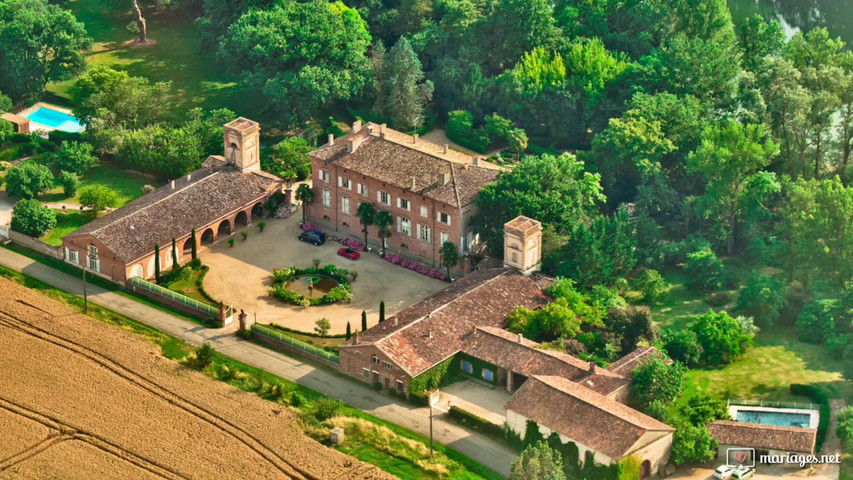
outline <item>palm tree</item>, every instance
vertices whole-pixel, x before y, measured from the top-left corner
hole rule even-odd
[[[459,258],[459,253],[456,247],[453,243],[447,241],[442,244],[440,249],[440,253],[442,262],[447,269],[447,276],[450,277],[450,269],[458,264]]]
[[[359,205],[357,211],[357,215],[359,218],[361,225],[363,225],[364,241],[365,247],[367,247],[368,239],[368,226],[373,225],[376,215],[376,211],[372,204],[364,202]]]
[[[384,258],[386,247],[386,239],[391,236],[392,232],[389,228],[393,223],[393,217],[388,212],[382,211],[378,211],[375,216],[374,223],[377,227],[378,231],[378,235],[382,243],[382,252],[381,254]]]
[[[306,184],[303,183],[298,186],[295,196],[297,200],[302,202],[303,220],[304,224],[306,220],[306,207],[312,204],[314,200],[314,192],[312,188]]]

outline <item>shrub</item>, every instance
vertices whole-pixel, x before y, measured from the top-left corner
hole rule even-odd
[[[61,170],[75,173],[79,175],[83,175],[97,162],[97,158],[92,154],[94,148],[91,144],[83,142],[73,142],[69,141],[63,143],[58,151],[54,161],[54,168]]]
[[[641,274],[634,279],[633,288],[634,288],[642,293],[644,300],[654,302],[667,290],[667,284],[658,271],[650,269],[644,269]]]
[[[229,238],[227,242],[231,248],[232,247],[233,247],[235,243],[235,239],[233,238]]]
[[[192,268],[190,269],[196,270],[200,269],[202,266],[201,260],[197,258],[193,259],[186,264],[186,266]]]
[[[25,199],[17,202],[13,207],[11,225],[12,230],[34,237],[40,237],[49,230],[55,227],[57,222],[54,210],[42,205],[38,200],[32,199]]]
[[[358,240],[350,238],[340,238],[339,243],[353,250],[359,251],[363,251],[367,248],[364,243]]]
[[[248,329],[241,331],[240,334],[241,338],[245,340],[251,340],[253,337],[253,331]]]
[[[322,318],[317,320],[315,324],[316,325],[314,329],[317,334],[323,336],[327,335],[331,327],[330,321],[326,318]]]
[[[305,405],[306,401],[303,395],[297,392],[294,392],[290,395],[289,404],[294,407],[300,407]]]
[[[211,364],[216,354],[216,352],[210,344],[205,342],[203,345],[196,350],[196,356],[195,365],[197,369],[202,370]]]
[[[244,232],[246,231],[242,232],[241,231],[241,235],[244,241],[245,240],[246,240],[249,235],[248,232]]]
[[[796,326],[800,340],[811,343],[821,343],[826,339],[834,335],[836,320],[843,311],[840,301],[835,299],[822,299],[813,301],[805,306],[798,316],[796,322]]]
[[[214,317],[207,317],[204,322],[204,325],[209,328],[222,328],[222,323],[218,318]]]
[[[382,383],[378,381],[376,381],[373,383],[373,387],[375,391],[380,391],[382,388]]]
[[[504,431],[503,427],[495,424],[469,412],[452,405],[448,413],[450,418],[474,430],[496,438],[500,438],[504,437]]]
[[[317,399],[313,402],[315,410],[314,415],[320,422],[328,419],[334,417],[343,406],[343,403],[339,400],[328,397],[322,397]]]
[[[266,222],[262,221],[258,223],[258,227],[261,232],[263,232],[266,227]]]
[[[62,171],[59,178],[64,193],[66,197],[71,197],[75,196],[79,187],[80,183],[77,174],[72,172]]]
[[[96,214],[116,205],[118,197],[115,191],[102,185],[92,185],[80,189],[80,198],[81,210],[89,210],[92,214]]]
[[[686,369],[680,362],[667,363],[658,357],[646,362],[632,371],[631,376],[633,381],[630,388],[630,394],[633,401],[639,405],[646,407],[656,400],[667,405],[681,394],[683,386]]]
[[[837,412],[837,435],[842,441],[846,450],[848,451],[853,450],[853,406],[848,406]]]
[[[700,317],[688,327],[696,334],[697,341],[703,352],[701,357],[703,364],[708,366],[723,365],[730,363],[744,353],[748,347],[752,345],[754,333],[745,331],[743,324],[725,312],[716,313],[710,310],[706,314]],[[755,326],[750,326],[753,331]]]
[[[489,143],[488,135],[479,129],[475,129],[473,124],[474,122],[472,113],[464,111],[453,111],[448,114],[448,119],[445,132],[447,137],[458,144],[480,153],[486,153]]]
[[[685,269],[688,274],[692,277],[692,285],[697,288],[707,291],[718,289],[722,281],[723,271],[723,263],[709,247],[706,247],[688,254]]]
[[[682,363],[689,366],[694,366],[698,364],[700,360],[702,352],[702,348],[698,343],[697,335],[694,331],[687,329],[681,329],[679,330],[665,330],[662,335],[661,339],[663,348],[671,359]]]
[[[141,193],[144,195],[152,192],[156,190],[156,188],[149,184],[147,184],[142,187],[141,188]]]
[[[786,284],[781,279],[753,270],[747,279],[744,287],[740,293],[737,304],[737,309],[755,318],[763,325],[771,325],[776,323],[785,304],[785,296]]]

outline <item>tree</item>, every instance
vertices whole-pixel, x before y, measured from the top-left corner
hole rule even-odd
[[[658,271],[651,269],[643,269],[641,273],[633,280],[633,285],[636,290],[640,291],[645,301],[655,302],[662,295],[666,292],[668,285]]]
[[[351,339],[352,334],[351,330],[351,326],[350,322],[347,322],[347,324],[345,338],[347,341]]]
[[[673,425],[676,429],[673,436],[672,455],[672,461],[677,465],[693,462],[708,462],[714,459],[718,445],[716,441],[712,438],[708,429],[705,425],[693,425],[686,421],[681,420]]]
[[[48,231],[56,226],[56,215],[55,211],[46,206],[42,205],[38,200],[32,199],[22,199],[15,203],[12,210],[11,229],[13,230],[35,238],[40,237]]]
[[[295,181],[301,181],[310,177],[311,173],[311,161],[307,153],[312,150],[305,139],[296,135],[295,137],[288,137],[273,148],[271,160],[267,160],[266,156],[262,158],[262,169],[283,178],[291,175]]]
[[[336,101],[344,101],[359,93],[366,83],[370,65],[365,55],[371,39],[367,26],[357,11],[339,2],[332,3],[313,1],[304,3],[278,2],[267,8],[251,9],[230,26],[219,44],[218,57],[229,70],[240,74],[252,85],[261,89],[264,95],[286,125],[293,125],[309,118],[321,107]],[[296,45],[310,45],[312,48],[292,48]],[[299,95],[291,95],[298,90]]]
[[[11,111],[13,107],[13,103],[11,99],[0,91],[0,113],[7,113]]]
[[[483,52],[488,52],[483,63],[486,75],[494,75],[510,67],[525,53],[538,47],[552,45],[559,32],[555,26],[550,3],[544,0],[509,0],[495,4],[493,12],[476,26],[476,41],[481,47]]]
[[[172,241],[171,253],[172,259],[172,268],[175,269],[179,269],[180,267],[178,259],[176,239],[173,236]]]
[[[427,104],[432,99],[433,87],[432,81],[424,80],[421,64],[406,37],[401,37],[384,58],[384,64],[380,72],[374,72],[383,76],[379,79],[381,91],[378,95],[383,101],[378,110],[381,115],[388,118],[395,127],[402,130],[417,129],[424,124],[424,111]]]
[[[331,327],[330,321],[325,318],[321,318],[315,322],[315,326],[314,330],[318,335],[323,336],[327,335]]]
[[[155,281],[159,284],[161,280],[161,274],[160,251],[160,246],[158,242],[155,246]]]
[[[356,214],[362,226],[363,226],[364,240],[365,248],[368,244],[368,226],[373,225],[376,214],[376,211],[372,204],[365,202],[359,204]]]
[[[842,359],[842,372],[845,379],[849,382],[853,382],[853,343],[844,348]],[[853,441],[853,422],[851,422],[848,427],[848,441]]]
[[[383,322],[385,319],[385,304],[384,300],[380,302],[379,313],[379,323]]]
[[[606,200],[602,194],[599,176],[585,171],[583,163],[570,154],[557,155],[526,156],[513,170],[499,172],[496,183],[488,185],[479,192],[477,199],[478,212],[472,220],[475,232],[479,234],[494,254],[501,255],[503,251],[503,224],[519,215],[525,215],[560,230],[570,230],[570,226],[590,220],[597,212],[598,203]]]
[[[25,199],[31,199],[53,188],[54,179],[49,169],[45,166],[37,163],[33,160],[27,160],[8,170],[6,177],[6,191],[9,196],[18,196]]]
[[[723,270],[723,263],[709,247],[706,246],[687,254],[687,262],[685,266],[685,271],[689,274],[692,279],[692,285],[700,290],[709,291],[718,289],[722,280]]]
[[[702,134],[701,145],[687,157],[687,172],[701,175],[706,181],[705,193],[696,203],[699,214],[715,222],[721,239],[727,241],[727,251],[730,256],[734,253],[735,231],[744,214],[745,201],[747,197],[753,198],[753,204],[762,206],[770,194],[780,192],[781,186],[775,179],[775,174],[763,171],[779,152],[779,146],[770,139],[764,125],[743,125],[736,121],[730,120],[721,125],[706,128]]]
[[[797,318],[796,323],[797,332],[800,340],[811,343],[821,343],[832,336],[836,334],[836,323],[842,323],[842,318],[844,311],[840,301],[836,299],[818,299],[809,303],[802,309]]]
[[[76,194],[80,184],[80,182],[76,174],[70,172],[62,171],[60,174],[59,181],[63,188],[64,195],[69,198],[74,197]]]
[[[553,449],[544,441],[540,441],[533,445],[528,446],[513,463],[511,470],[510,480],[565,480],[566,478],[563,468],[563,460],[559,451]]]
[[[692,367],[699,364],[703,348],[699,345],[697,336],[694,331],[687,329],[679,330],[665,330],[661,337],[663,348],[668,356],[675,361],[681,362],[685,365]]]
[[[786,303],[786,283],[776,276],[764,274],[757,270],[753,270],[747,279],[744,286],[739,295],[737,303],[737,309],[755,318],[764,325],[774,325]]]
[[[191,236],[190,240],[191,244],[191,259],[196,261],[197,257],[197,236],[195,227],[193,227],[191,232]]]
[[[163,82],[152,84],[147,78],[130,76],[127,72],[113,69],[107,66],[95,66],[76,81],[71,90],[71,101],[76,105],[74,112],[76,117],[86,122],[90,122],[94,119],[100,119],[110,126],[120,126],[132,129],[146,127],[163,119],[168,110],[163,108],[170,98],[171,82]]]
[[[753,335],[746,332],[736,319],[732,318],[725,312],[716,313],[711,310],[699,317],[688,328],[696,334],[697,342],[702,349],[702,363],[709,366],[724,365],[730,363],[740,357],[753,342]]]
[[[647,307],[628,306],[624,307],[611,308],[608,312],[605,323],[612,331],[620,337],[621,341],[621,353],[625,355],[635,350],[639,341],[644,340],[651,344],[655,342],[657,338],[657,329],[652,319],[651,310]]]
[[[81,205],[81,210],[88,210],[91,215],[95,216],[99,213],[115,205],[117,201],[117,196],[116,192],[102,185],[92,185],[80,189],[80,196],[79,200]]]
[[[679,407],[679,413],[693,425],[698,426],[702,426],[716,420],[730,420],[730,417],[727,404],[718,398],[702,393],[695,393],[688,400]]]
[[[145,18],[143,16],[137,0],[132,0],[132,8],[137,26],[139,36],[138,43],[143,43],[143,44],[147,42],[147,27]]]
[[[361,321],[361,328],[362,332],[366,331],[367,329],[367,316],[366,311],[362,310]]]
[[[85,55],[93,43],[86,33],[83,23],[77,21],[72,13],[44,0],[7,0],[0,4],[0,66],[0,90],[15,99],[41,93],[48,82],[67,80],[84,69],[86,64]]]
[[[387,240],[392,234],[390,227],[393,223],[393,217],[388,212],[380,210],[376,214],[374,220],[374,224],[377,228],[377,234],[380,239],[382,248],[381,256],[384,257],[386,252]]]
[[[311,205],[314,200],[314,191],[309,185],[305,184],[300,184],[296,191],[295,196],[296,200],[302,202],[303,224],[306,220],[306,207]]]
[[[516,154],[516,162],[519,162],[521,153],[527,149],[528,145],[528,138],[524,130],[515,128],[507,132],[505,137],[507,141],[510,150]]]
[[[669,405],[682,391],[686,369],[681,363],[677,362],[666,363],[663,358],[658,357],[649,360],[631,372],[632,382],[630,389],[631,400],[644,408],[654,401]]]
[[[741,60],[745,69],[752,72],[760,72],[766,65],[765,58],[770,55],[777,56],[781,54],[786,41],[784,30],[777,20],[766,21],[761,15],[756,14],[743,20],[737,31],[738,42],[742,56]]]
[[[450,277],[450,269],[458,264],[459,260],[459,252],[454,244],[448,241],[447,241],[442,244],[439,254],[440,252],[441,261],[447,269],[447,276]]]
[[[59,170],[70,172],[80,175],[84,174],[97,162],[97,158],[92,154],[93,148],[91,144],[83,142],[65,141],[61,145],[53,162],[53,167]]]

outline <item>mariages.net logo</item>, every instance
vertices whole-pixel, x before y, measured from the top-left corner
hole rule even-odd
[[[840,454],[824,455],[816,456],[818,455],[792,454],[789,453],[772,455],[768,454],[761,454],[758,459],[759,463],[770,464],[798,464],[801,468],[808,464],[829,463],[841,464]],[[754,467],[756,462],[755,448],[729,448],[727,451],[727,465],[734,468],[741,467]]]

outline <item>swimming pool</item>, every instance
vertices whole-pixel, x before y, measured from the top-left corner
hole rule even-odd
[[[29,120],[34,123],[42,125],[58,130],[66,132],[75,133],[82,131],[84,128],[76,118],[66,113],[42,106],[25,116]]]
[[[740,422],[757,424],[789,427],[812,428],[816,428],[819,418],[819,412],[815,410],[803,409],[774,408],[747,406],[740,406],[730,405],[730,414],[733,420]]]

